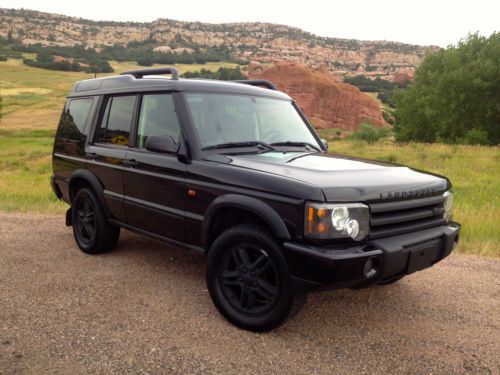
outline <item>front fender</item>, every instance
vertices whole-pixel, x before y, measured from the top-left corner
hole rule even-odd
[[[227,208],[233,208],[242,209],[252,213],[262,219],[269,227],[276,238],[284,240],[289,240],[290,236],[289,232],[284,222],[277,212],[270,206],[266,203],[260,200],[255,198],[237,194],[227,194],[218,197],[212,202],[206,211],[202,225],[202,231],[203,235],[202,240],[204,246],[206,245],[209,237],[209,232],[212,220],[220,209]]]

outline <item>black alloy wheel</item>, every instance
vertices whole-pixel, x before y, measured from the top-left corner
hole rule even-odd
[[[80,241],[85,244],[89,245],[95,240],[96,232],[96,226],[94,217],[95,215],[95,210],[90,200],[80,200],[78,207],[73,208],[76,210],[77,218],[77,222],[72,224],[74,225]]]
[[[218,281],[224,296],[231,304],[233,307],[243,313],[254,315],[262,314],[269,311],[276,302],[279,294],[279,282],[276,269],[266,252],[254,244],[246,243],[235,247],[226,253],[220,266],[221,268],[218,273],[219,277]]]
[[[293,313],[301,307],[295,300],[290,273],[280,245],[274,237],[266,230],[253,224],[241,224],[228,229],[217,237],[207,253],[206,276],[207,286],[212,300],[219,311],[228,321],[241,328],[257,332],[270,330],[279,326]]]
[[[72,222],[74,237],[77,244],[82,251],[89,254],[96,254],[106,252],[112,250],[116,245],[118,241],[120,233],[120,228],[109,223],[104,211],[93,190],[87,187],[79,190],[75,195],[72,201]]]

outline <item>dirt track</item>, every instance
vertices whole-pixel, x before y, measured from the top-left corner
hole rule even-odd
[[[101,256],[87,256],[76,249],[70,228],[65,228],[63,216],[0,214],[0,374],[49,373],[71,374],[201,373],[416,374],[500,374],[500,260],[479,257],[454,255],[431,269],[417,273],[394,285],[357,291],[343,290],[310,295],[307,304],[295,318],[272,333],[262,334],[249,333],[233,327],[220,316],[211,302],[204,284],[204,259],[200,254],[170,247],[124,231],[116,251]]]

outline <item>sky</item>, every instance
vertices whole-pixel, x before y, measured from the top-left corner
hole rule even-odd
[[[197,21],[213,23],[236,22],[268,22],[294,26],[321,36],[367,40],[386,40],[423,45],[437,45],[443,47],[456,43],[470,33],[478,31],[482,35],[488,36],[495,31],[500,31],[500,0],[476,0],[472,1],[454,0],[342,0],[311,0],[303,1],[261,0],[239,1],[233,0],[185,1],[167,0],[159,1],[149,0],[131,1],[91,0],[80,1],[64,0],[0,0],[0,8],[24,8],[97,20],[130,21],[146,22],[161,18],[167,18],[185,21]]]

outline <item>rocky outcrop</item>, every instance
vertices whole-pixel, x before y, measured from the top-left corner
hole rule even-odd
[[[6,38],[11,37],[25,44],[39,43],[44,45],[72,46],[81,44],[100,50],[103,46],[116,44],[125,46],[132,41],[153,43],[154,48],[161,52],[172,50],[180,51],[225,46],[233,58],[243,61],[273,63],[280,61],[299,62],[314,68],[322,66],[336,74],[346,76],[368,73],[392,79],[397,72],[403,69],[412,72],[421,63],[426,51],[435,51],[439,47],[426,47],[386,41],[363,41],[348,39],[324,38],[290,26],[256,22],[242,23],[210,24],[198,22],[187,22],[165,19],[142,23],[134,22],[93,21],[72,17],[23,9],[0,9],[0,37]]]
[[[270,80],[277,85],[279,89],[285,92],[295,99],[299,106],[316,128],[338,128],[346,130],[358,130],[362,122],[369,122],[374,126],[388,126],[382,116],[378,102],[374,99],[360,91],[357,87],[341,82],[324,69],[312,69],[304,64],[292,63],[279,63],[267,68],[256,65],[250,66],[249,78]]]

